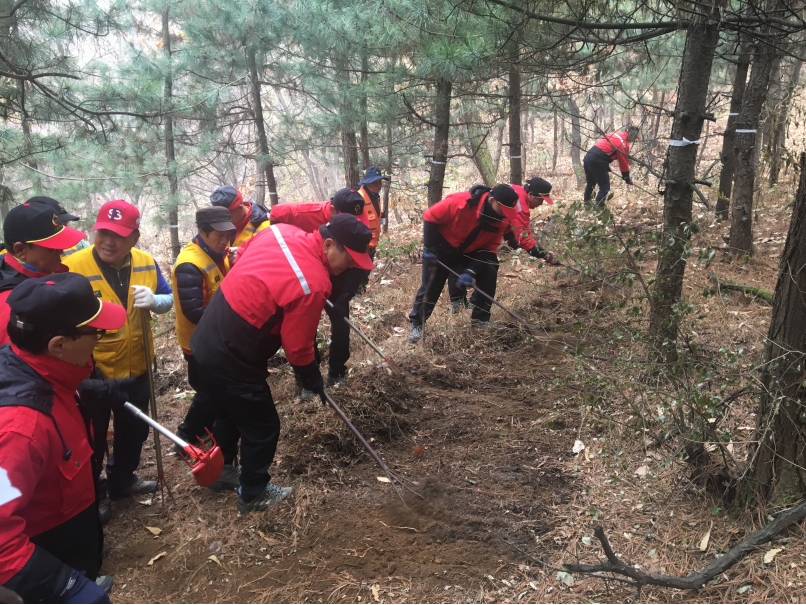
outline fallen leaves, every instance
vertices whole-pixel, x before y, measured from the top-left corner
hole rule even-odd
[[[391,483],[390,479],[388,477],[379,476],[375,478],[380,482],[383,483]]]
[[[214,554],[212,555],[210,555],[207,559],[219,565],[220,566],[222,566],[222,564],[218,557]]]
[[[159,536],[162,532],[162,529],[157,527],[146,526],[145,529],[155,536]]]
[[[648,473],[648,466],[644,465],[637,468],[634,474],[640,478],[646,478],[646,477]]]
[[[709,528],[701,540],[699,544],[699,551],[703,552],[707,551],[713,526],[713,522],[711,522]]]
[[[784,549],[780,548],[775,548],[767,551],[764,556],[763,559],[764,564],[768,564],[772,563],[778,553],[779,553]]]
[[[154,556],[148,561],[147,565],[149,566],[153,565],[156,561],[166,556],[167,555],[167,551],[162,551]]]
[[[581,440],[575,440],[572,450],[573,454],[578,454],[584,450],[586,446],[585,445]]]
[[[425,450],[425,446],[423,445],[418,445],[414,447],[412,451],[412,455],[414,458],[418,458],[423,454]]]
[[[567,586],[571,586],[574,582],[574,578],[570,573],[562,571],[557,571],[556,578],[561,581]]]

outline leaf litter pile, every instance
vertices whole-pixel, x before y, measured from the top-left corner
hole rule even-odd
[[[626,370],[615,361],[627,351],[611,337],[625,317],[614,303],[625,294],[573,275],[563,276],[534,260],[503,254],[498,291],[501,300],[544,330],[545,338],[530,338],[506,315],[495,309],[492,318],[510,329],[492,333],[470,330],[469,314],[449,315],[446,292],[427,327],[425,346],[407,344],[407,314],[418,284],[419,267],[406,258],[383,259],[366,293],[354,300],[350,317],[407,373],[392,373],[355,334],[348,380],[328,391],[392,469],[417,487],[424,500],[408,494],[402,504],[381,472],[343,424],[317,402],[300,403],[290,367],[281,359],[273,360],[269,378],[283,425],[272,482],[297,487],[297,494],[267,512],[238,516],[235,493],[199,489],[176,456],[167,456],[166,473],[174,498],[115,502],[106,542],[111,549],[103,571],[115,575],[114,602],[573,602],[586,601],[621,602],[635,596],[635,588],[622,582],[567,572],[563,564],[603,561],[603,550],[593,531],[601,525],[619,559],[642,570],[683,576],[702,567],[768,521],[764,511],[729,511],[708,483],[709,467],[695,472],[684,458],[685,440],[672,434],[655,440],[657,426],[619,401],[606,410],[585,405],[585,373],[614,377]],[[806,552],[802,529],[797,527],[754,553],[697,592],[645,586],[639,599],[649,602],[707,602],[786,601],[803,592]],[[739,293],[703,301],[698,292],[709,287],[708,271],[690,266],[686,290],[693,303],[710,306],[709,319],[696,328],[703,344],[717,348],[730,342],[748,348],[747,365],[759,363],[770,309]],[[160,421],[170,428],[179,424],[192,396],[167,317],[158,329]],[[718,263],[720,277],[773,290],[779,243],[774,234],[786,233],[786,215],[771,211],[762,217],[757,233],[764,251],[746,265]],[[752,439],[753,400],[737,398],[730,420]],[[700,229],[694,246],[718,245],[723,225]],[[141,477],[155,475],[151,441],[145,444]],[[628,200],[633,211],[618,217],[624,223],[645,221],[641,204]],[[393,233],[405,243],[419,236],[414,228]],[[737,438],[729,446],[739,460],[746,444]],[[654,257],[640,265],[645,274],[654,269]],[[319,333],[324,342],[330,337],[326,321]]]

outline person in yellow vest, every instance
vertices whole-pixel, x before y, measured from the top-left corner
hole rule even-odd
[[[230,220],[237,229],[229,245],[233,248],[238,248],[262,230],[268,228],[270,224],[268,214],[265,209],[255,203],[244,201],[241,192],[230,184],[216,188],[209,198],[213,206],[226,208],[230,214]]]
[[[127,321],[122,329],[107,334],[99,340],[94,352],[95,363],[105,379],[134,378],[124,389],[130,402],[146,413],[150,396],[144,345],[149,347],[154,358],[152,333],[143,334],[141,315],[142,312],[166,313],[173,305],[172,292],[153,257],[149,254],[134,247],[139,238],[140,213],[136,207],[124,200],[114,200],[102,205],[93,228],[96,234],[94,245],[64,258],[64,262],[71,271],[83,275],[89,279],[95,295],[103,301],[122,305],[127,311]],[[109,495],[114,499],[156,492],[157,482],[139,479],[135,473],[140,461],[142,445],[148,436],[149,428],[145,423],[135,422],[128,416],[114,417],[114,433],[113,448],[108,458],[106,470]],[[93,422],[96,434],[102,439],[106,436],[110,417],[110,408],[101,408],[94,413]]]
[[[379,168],[375,166],[371,166],[366,169],[364,177],[358,184],[359,188],[358,192],[364,200],[364,211],[367,222],[372,234],[372,238],[369,245],[368,251],[370,258],[374,259],[375,251],[378,245],[383,221],[388,220],[382,214],[380,202],[380,194],[383,184],[383,180],[391,180],[390,175],[383,175]],[[359,284],[358,292],[362,292],[366,288],[369,278],[369,272],[365,272]]]
[[[236,229],[226,208],[214,206],[200,209],[196,213],[197,235],[181,251],[172,270],[172,284],[176,299],[176,336],[188,366],[188,382],[195,392],[192,402],[183,421],[178,427],[177,434],[186,441],[193,443],[206,435],[206,428],[211,427],[224,455],[225,466],[218,480],[211,485],[211,489],[238,489],[239,483],[236,460],[239,434],[233,423],[227,417],[219,417],[217,403],[209,394],[212,390],[207,381],[207,375],[199,366],[192,354],[190,339],[206,308],[230,267],[226,252]]]

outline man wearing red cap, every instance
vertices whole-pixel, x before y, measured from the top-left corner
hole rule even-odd
[[[331,321],[331,341],[329,351],[329,366],[327,386],[333,386],[342,380],[346,374],[346,364],[350,356],[350,328],[343,318],[349,318],[349,308],[350,302],[370,272],[354,266],[338,275],[331,276],[332,288],[329,300],[332,304],[324,308]],[[365,211],[365,200],[355,189],[343,188],[336,192],[329,202],[320,202],[297,204],[289,203],[276,205],[271,210],[270,218],[272,224],[288,223],[310,233],[318,230],[320,226],[330,221],[331,217],[342,213],[355,215],[362,223],[367,224],[367,215]],[[303,388],[301,396],[303,401],[313,398],[316,394]],[[371,254],[371,241],[368,253]]]
[[[45,276],[54,273],[67,272],[67,268],[61,261],[62,251],[75,245],[84,238],[84,233],[62,224],[55,209],[41,203],[32,203],[30,200],[10,210],[3,224],[4,244],[7,251],[0,259],[0,345],[9,341],[6,330],[9,314],[9,310],[6,300],[14,288],[28,278]]]
[[[95,474],[89,434],[89,421],[82,402],[75,395],[79,383],[91,373],[90,357],[99,337],[107,330],[121,329],[127,317],[123,307],[96,299],[88,279],[74,273],[62,273],[23,281],[8,297],[10,316],[7,328],[12,343],[0,347],[0,584],[20,596],[24,602],[73,603],[110,603],[104,589],[95,582],[102,560],[103,534],[96,504]]]
[[[324,385],[315,356],[315,339],[322,310],[331,291],[330,275],[338,275],[352,266],[371,271],[373,266],[367,251],[372,232],[352,215],[338,214],[312,234],[288,225],[274,225],[246,243],[239,252],[239,258],[208,305],[191,338],[191,348],[212,389],[211,398],[223,406],[241,433],[241,467],[238,509],[241,513],[266,509],[286,498],[294,489],[272,485],[268,472],[274,457],[280,432],[280,422],[267,381],[267,362],[281,347],[304,387],[319,394],[324,399]]]
[[[497,282],[498,260],[496,252],[505,234],[511,232],[517,218],[518,195],[510,185],[500,184],[492,188],[478,185],[465,192],[451,194],[426,210],[423,216],[423,247],[422,281],[409,316],[411,327],[408,340],[412,343],[418,342],[422,336],[422,329],[440,296],[450,272],[440,262],[460,274],[456,285],[466,288],[475,282],[487,295],[494,296]],[[474,293],[470,301],[472,308],[471,325],[475,327],[492,327],[490,320],[491,301]]]
[[[229,209],[231,221],[236,226],[236,231],[230,247],[237,248],[269,226],[269,218],[267,212],[260,205],[243,200],[240,190],[230,185],[217,187],[210,197],[212,205]]]
[[[93,228],[96,233],[94,245],[64,258],[64,262],[71,270],[88,278],[96,295],[102,300],[122,305],[127,311],[127,321],[123,328],[100,339],[94,354],[95,363],[106,379],[134,378],[133,383],[125,388],[129,401],[145,412],[150,398],[144,346],[150,347],[153,359],[153,340],[150,332],[143,334],[141,315],[142,312],[166,313],[173,304],[172,292],[153,257],[149,254],[134,247],[139,238],[140,213],[136,207],[122,200],[114,200],[102,205]],[[138,479],[134,472],[139,465],[142,445],[148,436],[149,428],[142,423],[132,422],[130,418],[115,415],[113,450],[109,457],[106,470],[110,495],[114,498],[153,492],[157,489],[157,482]],[[99,439],[105,437],[109,420],[109,408],[102,417],[95,418]]]

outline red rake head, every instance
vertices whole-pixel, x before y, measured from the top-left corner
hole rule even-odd
[[[188,445],[183,449],[186,454],[183,458],[190,468],[198,485],[203,487],[207,487],[214,483],[219,477],[222,471],[224,464],[223,455],[219,447],[213,442],[212,447]]]

